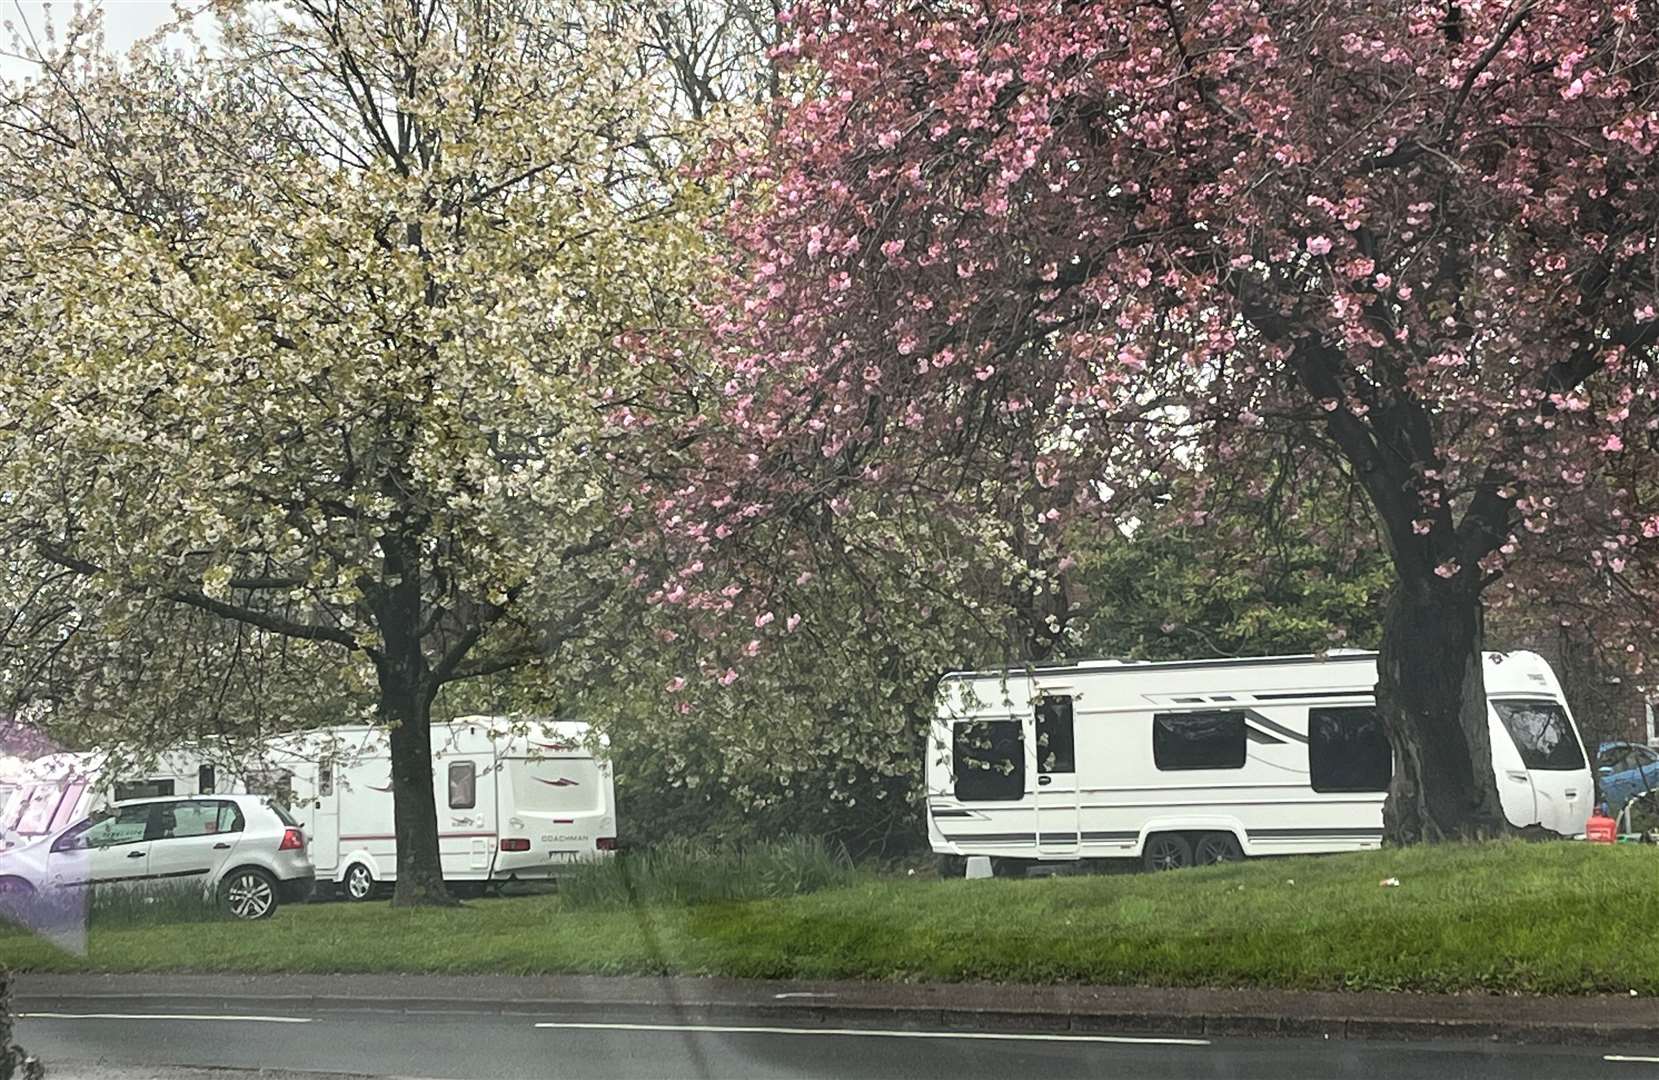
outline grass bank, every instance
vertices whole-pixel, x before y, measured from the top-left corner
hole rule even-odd
[[[980,881],[878,880],[786,899],[582,908],[554,896],[482,901],[449,911],[394,911],[386,906],[309,905],[286,908],[267,924],[93,925],[83,957],[14,931],[0,933],[0,960],[24,970],[316,972],[684,973],[728,976],[1355,989],[1476,990],[1558,993],[1659,989],[1659,853],[1650,848],[1504,843],[1257,862],[1167,874]]]

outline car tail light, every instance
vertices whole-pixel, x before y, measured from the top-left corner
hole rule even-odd
[[[305,847],[305,838],[301,829],[290,827],[285,829],[278,851],[303,851]]]
[[[528,838],[500,838],[499,849],[504,852],[526,852],[530,850],[531,845]]]
[[[613,851],[617,849],[617,842],[615,837],[600,837],[596,839],[596,849],[602,851]]]

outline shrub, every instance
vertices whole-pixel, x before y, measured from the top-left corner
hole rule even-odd
[[[13,1042],[13,1027],[10,996],[10,974],[0,968],[0,1080],[42,1080],[44,1073],[42,1065]]]
[[[569,904],[584,907],[619,907],[637,904],[682,905],[791,896],[853,883],[860,876],[844,849],[815,837],[797,837],[742,845],[675,840],[644,849],[622,852],[608,860],[587,862],[571,868],[559,881],[559,892]]]

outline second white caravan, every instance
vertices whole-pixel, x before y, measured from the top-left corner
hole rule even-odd
[[[571,862],[607,856],[616,848],[615,790],[609,763],[586,749],[587,725],[565,722],[514,722],[502,718],[475,716],[432,725],[433,765],[441,860],[446,881],[482,885],[519,880],[549,880]],[[353,726],[312,730],[272,739],[262,760],[244,772],[247,788],[285,800],[308,834],[319,887],[331,885],[347,899],[366,900],[396,879],[397,857],[388,741],[384,728]]]
[[[1134,857],[1155,869],[1248,856],[1357,850],[1381,845],[1383,803],[1394,765],[1375,707],[1376,655],[1358,653],[1165,663],[1094,662],[1061,667],[953,674],[944,679],[926,767],[929,837],[936,853],[953,856],[986,855],[1010,872],[1039,861]],[[1538,824],[1568,837],[1584,835],[1595,791],[1584,749],[1554,673],[1544,659],[1529,652],[1487,653],[1484,667],[1494,771],[1507,819],[1516,826]]]

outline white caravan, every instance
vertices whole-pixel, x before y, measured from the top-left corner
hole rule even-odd
[[[935,853],[953,856],[986,855],[1001,872],[1018,872],[1035,861],[1138,857],[1151,869],[1251,856],[1346,851],[1380,846],[1383,802],[1394,762],[1375,710],[1376,654],[1347,652],[1328,655],[1162,663],[1088,662],[1071,666],[951,674],[944,678],[926,768],[929,837]],[[1552,669],[1534,652],[1487,653],[1484,664],[1494,771],[1507,819],[1516,826],[1538,824],[1567,836],[1583,836],[1594,798],[1593,781],[1581,740]]]
[[[616,849],[615,791],[609,764],[585,748],[586,724],[552,722],[518,723],[502,718],[473,716],[431,725],[441,861],[446,881],[483,885],[516,880],[549,880],[569,863],[604,856]],[[382,885],[395,881],[397,865],[389,748],[385,729],[357,725],[301,732],[271,740],[264,760],[245,775],[247,789],[283,799],[308,833],[318,885],[333,884],[347,899],[366,900]]]
[[[107,755],[101,752],[65,752],[47,755],[21,765],[11,783],[16,787],[8,802],[0,796],[0,850],[32,843],[65,827],[108,802],[159,796],[210,794],[215,791],[215,769],[187,752],[167,754],[148,771],[137,771],[118,781],[106,775]],[[0,779],[0,789],[8,782]]]

